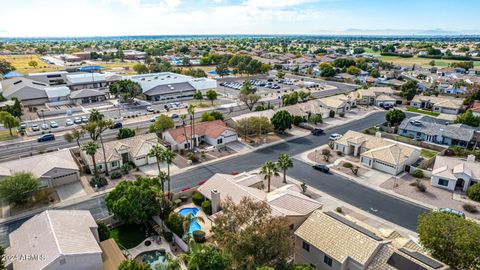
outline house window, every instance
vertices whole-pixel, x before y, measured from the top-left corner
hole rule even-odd
[[[330,266],[332,266],[332,258],[326,255],[324,255],[324,263]]]
[[[99,164],[98,163],[97,168],[101,170],[103,168],[103,164]]]
[[[310,245],[304,241],[303,241],[302,245],[303,249],[309,252],[310,250]]]
[[[221,138],[219,139],[217,139],[217,144],[222,144],[223,143],[223,139]]]
[[[443,179],[439,179],[438,181],[438,185],[444,186],[448,186],[449,182],[448,180]]]
[[[115,161],[111,162],[112,169],[113,168],[118,166],[118,161]]]

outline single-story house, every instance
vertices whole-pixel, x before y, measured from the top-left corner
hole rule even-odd
[[[48,97],[46,93],[45,88],[50,86],[47,84],[31,80],[24,77],[16,77],[14,78],[1,81],[3,91],[2,92],[3,96],[7,99],[17,98],[25,106],[41,105],[48,102]]]
[[[106,100],[106,93],[102,91],[95,89],[80,89],[82,90],[78,90],[71,92],[70,96],[70,100],[75,104],[79,105],[84,104],[88,104],[97,102],[101,102]]]
[[[129,162],[133,162],[137,167],[149,164],[156,164],[156,157],[149,157],[148,154],[153,145],[158,144],[158,139],[156,135],[157,134],[149,133],[128,138],[104,143],[105,150],[106,162],[109,171],[112,171],[120,169],[122,165]],[[95,157],[97,168],[99,172],[103,172],[105,169],[105,161],[102,149],[101,148],[96,151]],[[81,157],[88,166],[91,172],[93,170],[93,162],[91,156],[87,155],[84,151],[80,151]]]
[[[382,104],[390,104],[394,105],[397,99],[393,98],[394,90],[390,87],[371,87],[367,89],[360,89],[356,91],[351,93],[348,95],[351,99],[356,101],[357,104],[364,105],[374,105],[379,106]]]
[[[64,86],[58,86],[54,87],[46,87],[45,90],[49,102],[58,102],[67,101],[69,100],[70,90],[68,87]]]
[[[437,123],[437,119],[432,117],[421,115],[423,116],[415,116],[410,118],[404,119],[398,128],[398,134],[419,140],[425,141],[438,144],[468,146],[475,143],[474,141],[476,129],[467,125],[461,124],[450,124],[448,125]]]
[[[202,143],[205,143],[215,147],[222,147],[228,143],[237,141],[238,137],[236,131],[232,128],[229,127],[221,120],[202,122],[196,124],[195,123],[193,137],[195,147]],[[172,150],[188,149],[190,146],[190,142],[192,139],[192,130],[190,124],[189,126],[170,129],[162,133],[163,140],[170,144]]]
[[[451,114],[455,114],[455,115],[459,113],[463,106],[463,100],[458,98],[449,97],[416,95],[411,101],[410,104],[413,107],[424,109],[430,109],[435,112],[442,113]]]
[[[7,269],[20,270],[26,269],[31,270],[63,269],[74,270],[103,270],[102,251],[99,245],[98,225],[89,211],[83,210],[48,210],[36,215],[23,223],[19,228],[9,234],[10,247],[5,250]]]
[[[294,105],[287,106],[278,108],[274,111],[280,111],[284,110],[288,111],[291,115],[296,116],[300,116],[307,120],[310,115],[321,115],[323,120],[329,117],[329,110],[325,108],[319,106],[318,101],[316,100],[312,100],[302,103],[298,103]]]
[[[24,172],[31,173],[40,180],[40,187],[56,187],[77,181],[79,181],[79,168],[71,153],[68,149],[61,150],[47,153],[0,163],[0,179],[3,178],[14,175],[15,173]]]
[[[287,218],[291,230],[298,228],[312,212],[323,207],[319,202],[302,194],[298,187],[294,185],[286,185],[267,193],[261,189],[263,186],[263,179],[260,175],[244,173],[236,175],[221,174],[217,173],[198,188],[198,191],[205,197],[211,201],[212,205],[212,214],[214,215],[221,211],[222,200],[225,200],[228,196],[234,203],[238,204],[245,197],[260,201],[266,201],[272,209],[272,215],[277,216],[283,216]]]
[[[104,74],[98,73],[78,73],[76,74],[70,74],[66,75],[66,82],[68,86],[71,90],[78,90],[86,88],[99,88],[108,86],[108,83]]]
[[[351,108],[356,106],[356,100],[350,98],[350,97],[343,95],[336,95],[334,96],[317,99],[318,105],[321,107],[335,112],[335,114],[344,113],[348,111],[350,111]]]
[[[407,239],[400,236],[395,237],[399,233],[394,231],[387,236],[385,231],[371,229],[358,221],[343,216],[333,212],[323,212],[319,210],[313,212],[295,232],[294,247],[294,263],[311,265],[315,270],[341,270],[345,269],[386,270],[442,270],[449,269],[446,265],[429,257],[421,252],[419,247]]]
[[[457,190],[466,191],[471,186],[476,183],[480,183],[480,164],[475,161],[475,156],[469,155],[466,160],[452,157],[442,156],[436,156],[431,178],[431,184],[434,186],[454,191]]]
[[[340,151],[346,155],[358,156],[362,165],[372,168],[394,175],[396,175],[404,171],[409,171],[409,166],[417,161],[420,155],[420,149],[415,147],[381,138],[380,132],[375,136],[368,135],[358,132],[350,130],[339,139],[334,142],[334,151]]]

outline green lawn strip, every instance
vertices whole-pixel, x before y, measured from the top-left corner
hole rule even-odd
[[[12,139],[16,139],[18,137],[17,132],[15,129],[12,129],[13,136],[10,136],[10,134],[8,130],[2,131],[0,131],[0,141],[3,141]]]
[[[433,116],[438,116],[440,113],[424,110],[413,107],[407,107],[407,109],[406,110],[410,112],[414,112],[428,115]]]
[[[125,224],[118,227],[114,228],[110,230],[110,237],[114,239],[122,248],[129,249],[137,246],[151,234],[149,232],[148,236],[143,225],[131,224]],[[152,230],[149,231],[152,232]]]
[[[425,149],[421,149],[421,156],[428,159],[432,158],[438,154],[438,152],[431,150]]]

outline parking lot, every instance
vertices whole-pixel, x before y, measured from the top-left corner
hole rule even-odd
[[[302,86],[292,80],[281,80],[270,78],[256,78],[254,79],[248,79],[254,88],[255,87],[257,90],[257,94],[264,95],[275,93],[280,93],[286,91],[295,90],[300,88]],[[229,97],[233,98],[237,97],[243,85],[243,83],[247,80],[243,79],[232,79],[234,80],[223,81],[218,83],[218,92],[219,92]]]

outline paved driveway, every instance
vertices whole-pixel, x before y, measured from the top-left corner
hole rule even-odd
[[[83,196],[87,195],[81,184],[79,180],[76,182],[72,183],[60,186],[60,187],[55,188],[56,191],[61,201]]]

